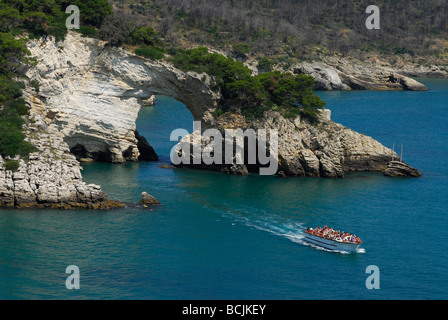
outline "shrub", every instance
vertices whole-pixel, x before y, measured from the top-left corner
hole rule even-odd
[[[202,47],[181,52],[174,57],[174,65],[181,70],[188,71],[205,72],[215,77],[223,98],[221,105],[224,111],[233,106],[241,108],[243,114],[252,117],[260,117],[264,111],[278,107],[290,116],[301,114],[309,118],[313,121],[317,118],[320,109],[325,107],[326,103],[311,90],[315,85],[313,77],[305,75],[293,75],[289,73],[273,72],[264,73],[257,76],[252,76],[251,70],[242,63],[215,53],[209,53],[207,48]]]
[[[12,81],[9,77],[2,75],[0,75],[0,104],[11,100],[16,99],[22,96],[22,91],[25,87],[25,85],[21,82],[16,81]]]
[[[98,27],[102,24],[106,17],[110,16],[112,13],[112,7],[108,0],[77,0],[72,3],[79,7],[80,11],[80,16],[83,22],[90,25]],[[59,0],[61,2],[65,2],[60,0]],[[64,8],[68,5],[65,5]]]
[[[106,17],[100,28],[98,33],[98,37],[102,40],[108,41],[109,44],[113,46],[119,46],[125,43],[129,38],[134,29],[134,24],[123,14],[119,13],[115,13],[111,15]]]
[[[288,109],[284,111],[284,114],[285,118],[291,119],[295,119],[298,116],[302,114],[298,108],[288,108]]]
[[[29,84],[31,86],[35,89],[36,93],[39,93],[40,89],[40,85],[38,81],[39,80],[34,79],[30,81]]]
[[[80,30],[79,28],[77,31],[82,34],[83,37],[88,37],[95,38],[98,36],[98,32],[96,28],[91,26],[80,26]]]
[[[23,141],[25,137],[23,133],[17,130],[16,130],[10,129],[12,130],[7,130],[3,131],[0,137],[0,153],[3,157],[7,157],[8,156],[13,157],[15,156],[19,146]]]
[[[213,112],[213,116],[216,118],[218,118],[225,113],[224,112],[222,109],[218,108]]]
[[[263,116],[264,112],[270,110],[270,108],[266,105],[260,105],[258,106],[251,106],[247,107],[242,110],[242,114],[249,119],[254,119],[259,118]]]
[[[19,161],[15,160],[6,160],[4,164],[4,168],[7,170],[15,172],[17,171],[20,165]]]
[[[161,41],[159,40],[157,32],[151,27],[137,27],[131,34],[129,38],[126,42],[127,43],[133,45],[146,45],[151,46],[160,45]]]
[[[273,62],[271,59],[267,58],[263,57],[265,58],[261,58],[258,63],[258,68],[260,72],[267,72],[271,71],[272,65],[273,67]]]
[[[235,53],[239,54],[240,55],[245,55],[251,52],[251,45],[247,43],[241,43],[237,44],[234,44],[233,46]]]
[[[20,116],[29,115],[29,111],[28,107],[27,107],[24,99],[23,98],[19,98],[9,103],[9,108],[13,109]]]
[[[28,142],[24,141],[25,137],[22,126],[25,122],[22,116],[29,114],[29,111],[22,96],[22,89],[25,85],[20,82],[16,82],[4,76],[0,76],[0,103],[2,107],[0,111],[0,155],[4,157],[8,156],[12,157],[19,155],[25,159],[35,148]]]
[[[283,73],[276,71],[278,72],[268,72],[257,76],[267,92],[269,93],[270,99],[272,102],[281,107],[292,117],[298,111],[291,112],[291,110],[297,109],[300,113],[314,122],[319,114],[319,109],[323,109],[326,105],[326,102],[322,100],[319,96],[315,95],[312,89],[315,84],[314,80],[311,76],[305,75],[294,75],[287,73]]]
[[[112,46],[117,46],[125,44],[134,45],[143,45],[147,47],[154,46],[159,46],[163,45],[157,34],[152,27],[137,27],[134,22],[129,19],[129,17],[122,13],[118,12],[106,17],[99,30],[98,35],[100,39],[108,41]]]
[[[6,33],[0,33],[0,75],[18,75],[23,73],[23,65],[30,63],[34,60],[28,57],[31,53],[24,45],[25,40],[21,39],[16,39],[12,34]]]
[[[164,57],[164,53],[163,52],[160,48],[152,47],[142,47],[144,48],[139,48],[134,51],[137,55],[154,60],[159,60],[163,58]]]
[[[180,50],[178,48],[172,47],[170,47],[166,49],[167,53],[170,55],[175,56],[179,54]]]

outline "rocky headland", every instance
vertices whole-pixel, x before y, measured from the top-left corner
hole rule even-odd
[[[407,76],[406,73],[391,67],[381,66],[362,62],[358,60],[345,58],[334,56],[327,56],[322,61],[314,62],[303,62],[296,64],[291,67],[292,72],[298,74],[307,74],[312,76],[316,80],[316,90],[398,90],[421,91],[427,91],[426,86]]]
[[[109,200],[106,194],[102,191],[100,186],[83,182],[81,172],[82,168],[74,155],[71,154],[68,145],[64,142],[63,137],[58,129],[49,125],[48,114],[42,101],[33,96],[27,94],[31,115],[27,120],[26,131],[27,140],[36,147],[36,151],[30,154],[28,161],[17,158],[20,167],[14,172],[4,168],[5,161],[0,155],[0,207],[11,207],[26,208],[30,207],[68,209],[82,208],[91,209],[107,209],[125,206],[121,202]]]
[[[154,95],[168,95],[184,103],[196,120],[202,122],[202,129],[215,128],[222,130],[229,128],[277,129],[279,133],[278,174],[288,176],[304,176],[333,178],[342,177],[347,173],[359,171],[385,172],[392,157],[397,155],[374,139],[353,131],[332,121],[330,110],[324,110],[317,125],[301,117],[290,119],[275,111],[268,111],[259,119],[246,119],[241,113],[225,114],[219,117],[213,116],[222,96],[214,88],[214,79],[204,73],[184,72],[175,68],[168,62],[154,61],[137,56],[123,48],[111,47],[102,41],[83,37],[70,31],[63,42],[55,42],[53,38],[37,39],[28,41],[28,48],[39,63],[28,71],[27,77],[40,83],[39,91],[27,87],[25,95],[31,114],[26,124],[27,138],[39,151],[30,154],[28,161],[21,160],[18,170],[14,172],[4,169],[4,159],[0,159],[0,206],[23,207],[86,208],[102,209],[125,205],[119,202],[110,201],[98,185],[88,185],[82,181],[80,161],[106,161],[116,163],[144,160],[157,160],[157,156],[147,140],[137,132],[135,123],[142,106],[152,103]],[[311,73],[326,70],[327,89],[344,90],[356,83],[361,83],[360,79],[348,81],[340,70],[334,66],[328,68],[311,63],[295,67],[294,72]],[[407,77],[397,75],[397,80],[393,80],[385,87],[392,89],[425,90],[422,86]],[[246,165],[220,166],[215,167],[202,164],[193,167],[216,170],[236,174],[247,174],[255,168]],[[385,72],[380,78],[388,83]],[[375,89],[367,85],[364,89]]]
[[[311,124],[309,120],[299,116],[294,119],[288,119],[278,112],[274,111],[265,112],[263,117],[255,120],[249,120],[241,114],[227,114],[211,120],[211,124],[225,136],[224,131],[228,129],[241,128],[242,130],[275,129],[278,133],[278,164],[277,175],[284,176],[298,176],[336,178],[343,178],[347,173],[360,172],[385,172],[389,167],[388,176],[393,176],[399,172],[390,170],[389,164],[393,158],[398,158],[397,154],[371,137],[358,133],[331,120],[331,110],[323,110],[317,124]],[[227,173],[238,175],[248,175],[250,171],[257,172],[262,165],[247,163],[247,156],[244,164],[235,164],[229,165],[225,164],[224,151],[221,165],[207,165],[194,160],[195,155],[191,153],[191,160],[189,165],[180,164],[184,167],[192,167],[198,169],[217,170]],[[185,137],[182,142],[194,143],[194,141],[201,141],[201,149],[205,150],[212,145],[216,145],[212,139],[201,139],[200,131],[196,131]],[[408,176],[419,176],[414,174],[419,171],[402,162],[403,167],[410,168]],[[407,171],[403,170],[395,176],[405,176]],[[240,145],[242,150],[248,146]],[[222,145],[226,144],[223,138]]]

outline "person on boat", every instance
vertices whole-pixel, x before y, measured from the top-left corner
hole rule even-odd
[[[335,241],[350,243],[362,243],[362,241],[355,235],[353,235],[344,231],[335,230],[326,226],[325,225],[322,229],[320,226],[316,229],[315,229],[308,227],[306,231],[308,233],[316,236]]]

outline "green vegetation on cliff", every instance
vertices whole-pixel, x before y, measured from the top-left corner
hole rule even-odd
[[[325,107],[325,102],[313,93],[314,80],[311,76],[277,72],[267,72],[253,77],[251,70],[241,62],[216,53],[210,53],[207,48],[202,47],[185,51],[178,51],[174,58],[174,65],[178,68],[185,71],[194,71],[200,73],[204,72],[215,77],[218,88],[221,92],[223,100],[220,108],[224,112],[236,107],[240,108],[245,115],[252,117],[261,116],[264,111],[272,109],[282,111],[288,116],[296,116],[300,114],[309,118],[313,121],[316,120],[319,110]]]
[[[22,116],[29,115],[29,111],[22,96],[22,90],[24,86],[23,82],[14,81],[10,78],[4,76],[0,76],[0,106],[0,155],[3,157],[12,157],[19,155],[23,158],[27,157],[29,153],[33,151],[34,147],[29,143],[24,140],[25,138],[22,127],[25,122]]]
[[[22,96],[22,90],[25,84],[15,79],[23,75],[23,70],[24,66],[31,64],[33,60],[28,57],[29,53],[24,44],[24,40],[20,39],[15,39],[10,33],[0,33],[0,155],[3,157],[13,157],[16,155],[26,158],[33,148],[29,143],[24,140],[25,138],[22,127],[24,123],[22,116],[28,115],[29,111]]]
[[[152,59],[171,58],[175,66],[185,71],[205,72],[215,78],[216,84],[215,90],[220,90],[223,98],[217,113],[231,112],[239,109],[248,117],[258,117],[266,110],[278,110],[291,117],[301,114],[314,121],[319,111],[326,103],[313,93],[314,80],[308,76],[277,72],[268,72],[253,77],[251,70],[240,61],[215,53],[210,53],[207,48],[201,47],[189,50],[184,50],[164,39],[160,38],[159,33],[166,37],[166,30],[157,25],[158,33],[151,25],[120,10],[112,10],[111,4],[106,0],[3,0],[0,4],[0,156],[8,158],[13,158],[18,155],[25,159],[34,148],[25,139],[23,128],[29,111],[21,92],[27,85],[39,91],[39,82],[25,77],[26,70],[35,63],[25,45],[27,40],[18,37],[25,34],[30,38],[53,36],[58,40],[63,39],[67,31],[65,23],[70,13],[66,13],[66,8],[70,5],[76,5],[80,8],[81,27],[78,31],[85,36],[96,37],[108,41],[109,45],[116,46],[126,45],[137,54]],[[243,38],[233,43],[233,51],[238,59],[242,59],[253,50],[253,46]],[[269,70],[273,62],[269,59],[264,59],[262,64]],[[181,8],[175,10],[181,17],[190,14]],[[8,163],[10,168],[16,168],[16,163]],[[113,1],[112,3],[123,5],[123,1]],[[149,5],[154,6],[155,2],[151,1]],[[168,14],[166,21],[171,21]]]
[[[164,58],[164,45],[157,34],[152,27],[145,26],[134,22],[127,16],[119,12],[115,12],[107,17],[106,16],[98,32],[98,38],[107,41],[109,45],[116,46],[129,45],[127,46],[138,47],[133,51],[138,55],[155,60],[158,60]]]
[[[64,12],[69,5],[77,5],[82,13],[80,16],[82,24],[96,26],[100,26],[104,18],[112,13],[112,8],[107,0],[75,0],[71,1],[61,0],[3,0],[0,4],[0,31],[7,32],[20,33],[20,30],[24,30],[30,33],[30,37],[38,37],[48,35],[52,35],[58,38],[63,38],[66,32],[65,20],[70,15]]]
[[[107,0],[77,0],[73,1],[53,0],[3,0],[0,4],[0,155],[4,158],[13,158],[18,155],[25,159],[35,149],[29,142],[25,141],[25,135],[23,131],[24,117],[30,114],[22,95],[22,91],[26,84],[38,91],[39,85],[35,80],[26,79],[25,74],[27,68],[35,63],[25,45],[27,39],[16,37],[26,32],[32,38],[50,35],[54,36],[58,39],[62,39],[67,31],[65,23],[69,14],[65,13],[66,8],[72,4],[77,5],[80,9],[82,23],[88,26],[99,27],[106,16],[112,14],[112,8]],[[14,160],[6,160],[5,167],[9,170],[17,170],[18,162]]]

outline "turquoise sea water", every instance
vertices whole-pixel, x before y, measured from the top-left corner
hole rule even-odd
[[[157,106],[143,109],[138,120],[138,128],[160,155],[160,161],[155,163],[131,163],[116,165],[100,163],[84,165],[84,178],[87,182],[100,184],[112,199],[137,203],[143,190],[155,196],[164,204],[152,211],[132,208],[108,211],[0,210],[0,299],[292,299],[448,299],[447,245],[448,155],[448,80],[423,80],[430,87],[430,92],[319,92],[333,112],[333,120],[353,129],[371,136],[390,147],[395,143],[397,151],[404,145],[404,160],[422,171],[423,178],[387,178],[380,174],[358,173],[336,180],[312,178],[282,178],[260,176],[236,177],[218,173],[185,169],[163,169],[158,166],[169,162],[169,152],[174,143],[169,141],[170,132],[178,127],[191,130],[193,119],[185,107],[171,98],[159,97]],[[306,226],[327,225],[357,234],[364,242],[362,252],[354,254],[333,253],[313,247],[301,241]],[[80,269],[80,290],[67,290],[65,268],[74,264]],[[380,271],[380,290],[366,289],[366,267],[376,265]]]

